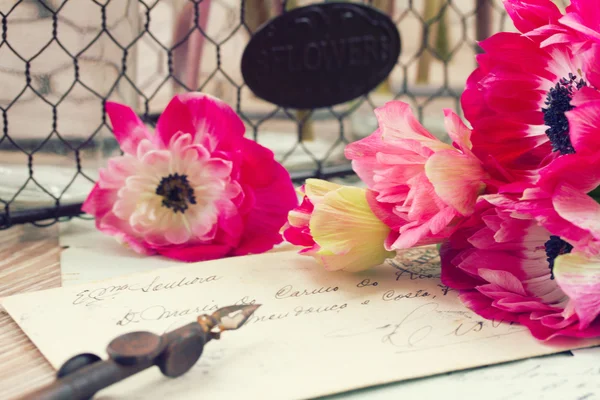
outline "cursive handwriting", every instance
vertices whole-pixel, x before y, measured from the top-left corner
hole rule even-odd
[[[404,299],[410,299],[422,297],[430,297],[431,295],[426,291],[420,289],[415,292],[403,293],[398,294],[393,290],[387,290],[382,296],[383,301],[396,301]]]
[[[177,281],[172,281],[162,282],[160,276],[156,276],[149,284],[134,284],[112,285],[91,289],[87,289],[77,293],[72,305],[91,305],[97,302],[113,299],[118,295],[124,292],[131,291],[137,291],[145,293],[174,289],[189,286],[212,282],[221,279],[221,276],[211,275],[204,277],[196,277],[192,278],[184,277]]]
[[[257,303],[256,299],[252,298],[248,297],[250,296],[245,296],[241,298],[241,299],[234,303],[234,305],[253,305]]]
[[[449,287],[449,286],[441,284],[436,285],[440,288],[444,296],[445,296],[450,292],[455,291],[457,290]]]
[[[367,279],[364,279],[356,285],[359,288],[371,286],[375,286],[374,287],[378,286],[378,282],[377,281],[373,281],[373,283],[370,279],[366,278]]]
[[[138,311],[131,310],[126,313],[126,315],[117,321],[116,325],[123,326],[129,325],[131,323],[138,323],[144,321],[158,321],[162,320],[182,317],[190,315],[193,316],[197,316],[204,313],[216,311],[219,307],[213,302],[208,304],[194,307],[181,309],[169,309],[162,305],[154,305]]]
[[[384,325],[354,325],[327,333],[325,337],[347,337],[367,335],[378,338],[382,344],[395,347],[398,353],[423,350],[456,345],[481,340],[490,340],[494,338],[519,332],[526,328],[496,321],[483,320],[471,312],[464,310],[441,310],[439,303],[429,302],[413,309],[402,317],[398,322],[391,322]],[[399,296],[394,293],[390,295],[388,301],[393,300]]]
[[[439,278],[441,274],[437,273],[425,273],[417,271],[411,271],[407,269],[396,266],[398,270],[396,273],[396,281],[400,280],[404,276],[408,277],[411,280],[417,280],[426,279]]]
[[[380,327],[380,329],[392,328],[390,332],[385,334],[382,338],[382,343],[387,343],[397,347],[404,346],[412,347],[427,338],[433,330],[433,326],[426,324],[403,336],[399,334],[403,326],[415,321],[422,319],[428,314],[436,310],[440,306],[436,303],[427,303],[416,308],[410,312],[397,324],[390,324]]]
[[[334,304],[323,306],[314,307],[296,306],[293,310],[289,311],[265,315],[253,314],[248,320],[246,324],[252,324],[260,322],[274,321],[310,315],[321,314],[335,312],[340,312],[348,307],[347,303],[339,304]]]
[[[388,262],[399,271],[396,272],[396,280],[406,277],[412,280],[440,278],[440,262],[438,252],[432,248],[420,249],[414,249],[403,252],[396,258]]]
[[[317,289],[309,290],[310,289],[294,290],[293,285],[286,285],[280,289],[276,292],[275,297],[277,299],[296,298],[306,296],[335,292],[339,290],[339,287],[321,287]]]

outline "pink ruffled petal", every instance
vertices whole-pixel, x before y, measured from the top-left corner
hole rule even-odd
[[[378,165],[377,156],[377,152],[381,150],[385,145],[382,138],[380,129],[378,129],[367,137],[351,143],[345,147],[345,155],[347,159],[352,160],[352,167],[356,174],[370,187],[374,187],[374,172]]]
[[[377,217],[380,220],[393,230],[399,230],[407,221],[399,216],[393,212],[394,208],[394,205],[390,203],[386,203],[378,201],[378,193],[367,189],[366,197],[368,204],[372,211]]]
[[[586,194],[579,191],[565,184],[560,186],[554,193],[552,201],[558,215],[574,225],[591,233],[596,238],[600,239],[600,205],[596,201]]]
[[[483,193],[485,186],[483,182],[488,177],[483,169],[479,160],[474,157],[454,151],[440,151],[431,156],[425,165],[425,169],[427,177],[433,186],[437,195],[447,204],[451,206],[460,213],[465,216],[471,215],[474,211],[476,201],[479,195]]]
[[[194,142],[203,144],[211,151],[216,149],[237,150],[238,141],[243,137],[245,130],[243,123],[232,108],[222,101],[206,94],[198,93],[186,93],[175,96],[171,101],[159,119],[157,126],[157,135],[164,145],[168,144],[172,136],[178,132],[191,133]]]
[[[450,109],[444,109],[444,114],[445,118],[444,120],[445,128],[449,136],[452,140],[455,143],[464,151],[471,150],[472,146],[470,138],[471,134],[471,130],[466,126],[457,114]]]
[[[577,31],[596,41],[600,41],[600,32],[597,31],[600,21],[597,15],[598,13],[597,4],[590,1],[582,1],[574,0],[571,5],[573,7],[578,10],[562,17],[559,21],[560,23]]]
[[[504,5],[507,12],[518,30],[524,34],[539,27],[558,20],[562,15],[557,6],[548,0],[505,0]]]
[[[112,210],[113,205],[117,199],[117,191],[109,189],[102,189],[98,183],[96,183],[87,197],[82,206],[82,211],[94,216],[97,220],[101,219]]]
[[[434,142],[438,140],[422,126],[414,116],[409,104],[401,101],[392,101],[387,103],[382,107],[376,108],[375,113],[384,137],[390,136],[390,139],[406,139],[421,140],[428,139]]]
[[[154,255],[156,252],[152,245],[148,243],[138,236],[132,229],[128,222],[117,217],[112,213],[108,213],[102,218],[96,220],[96,226],[98,230],[105,234],[113,236],[121,244],[131,249],[139,254],[146,255]]]
[[[142,140],[151,138],[144,124],[130,107],[117,103],[107,101],[105,109],[110,119],[115,137],[123,152],[133,155],[136,155],[138,145]]]
[[[164,147],[168,147],[172,137],[176,134],[181,133],[186,133],[194,136],[195,137],[198,132],[196,131],[197,127],[193,123],[193,117],[190,110],[183,102],[181,96],[177,95],[172,99],[162,113],[158,120],[156,128],[157,139]]]

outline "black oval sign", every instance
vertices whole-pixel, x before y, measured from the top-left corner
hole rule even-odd
[[[246,84],[257,96],[272,103],[285,107],[303,109],[326,107],[346,102],[368,93],[384,80],[392,70],[399,56],[401,47],[400,36],[396,26],[390,18],[375,8],[359,4],[333,2],[307,6],[287,12],[269,22],[254,34],[243,54],[241,68]]]

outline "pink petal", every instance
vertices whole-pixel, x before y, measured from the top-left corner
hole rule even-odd
[[[115,137],[123,152],[136,156],[138,144],[143,140],[151,138],[144,124],[130,107],[117,103],[111,102],[107,102],[105,108],[110,119]]]
[[[82,205],[82,211],[94,216],[97,220],[101,219],[112,210],[112,206],[117,199],[117,191],[109,189],[102,189],[97,182]]]
[[[524,296],[528,295],[527,294],[521,282],[511,273],[507,271],[496,270],[484,268],[480,268],[478,273],[481,277],[483,279],[498,286],[504,290],[508,292],[515,293]]]
[[[241,236],[244,230],[244,223],[243,219],[234,203],[228,200],[221,200],[215,205],[219,208],[218,219],[218,224],[219,228],[212,243],[220,244],[224,244],[234,248],[239,245]]]
[[[122,244],[140,254],[145,255],[152,255],[156,254],[155,249],[148,243],[136,235],[127,221],[118,218],[112,213],[108,213],[102,218],[96,218],[96,226],[98,230],[105,234],[113,236]]]
[[[478,83],[485,75],[484,71],[480,68],[472,72],[467,80],[465,89],[461,97],[461,106],[464,111],[465,117],[470,121],[475,121],[484,116],[487,110],[483,97],[483,94]]]
[[[538,183],[538,187],[548,192],[552,192],[558,184],[567,184],[575,189],[586,193],[591,191],[600,185],[600,168],[597,167],[600,165],[600,153],[595,153],[597,154],[581,156],[577,154],[569,154],[558,158],[540,171],[541,178]]]
[[[273,175],[277,174],[281,171],[271,171],[271,168],[278,169],[279,163],[275,162],[273,152],[269,149],[250,139],[244,138],[238,144],[241,151],[241,165],[240,180],[243,184],[247,184],[253,186],[266,186],[272,183]],[[261,174],[256,172],[261,170]],[[289,177],[286,179],[289,181]]]
[[[516,322],[519,316],[499,309],[492,304],[492,300],[488,297],[476,291],[464,291],[459,296],[460,300],[469,308],[482,317],[488,319],[498,322]]]
[[[594,338],[600,336],[600,321],[596,321],[589,326],[584,330],[580,330],[578,324],[572,324],[568,327],[557,330],[556,328],[547,326],[540,321],[531,319],[528,314],[520,314],[518,322],[527,327],[535,338],[539,340],[549,340],[561,336],[579,338]]]
[[[157,123],[156,130],[157,137],[164,147],[168,147],[172,137],[173,136],[178,133],[190,134],[195,138],[197,133],[197,128],[193,123],[194,116],[192,114],[190,109],[184,104],[180,95],[173,97],[159,118]]]
[[[282,242],[283,238],[279,232],[282,226],[286,223],[288,212],[298,205],[298,199],[287,170],[281,164],[276,163],[271,166],[269,171],[263,170],[264,174],[270,177],[271,181],[267,184],[252,188],[254,196],[254,207],[245,217],[245,225],[239,246],[234,251],[235,255],[257,254],[271,249],[274,245]]]
[[[474,157],[454,151],[440,151],[431,156],[425,165],[425,169],[427,177],[433,186],[437,195],[447,204],[451,206],[464,216],[468,216],[474,212],[475,203],[479,195],[483,193],[485,185],[482,181],[488,177],[482,168],[479,160]]]
[[[504,5],[506,10],[516,27],[520,32],[525,33],[544,25],[557,20],[563,16],[557,6],[548,0],[505,0]]]
[[[368,204],[372,211],[377,217],[377,218],[383,222],[393,230],[397,230],[404,225],[407,221],[403,219],[398,216],[393,212],[394,204],[381,202],[376,199],[378,195],[375,191],[367,190],[366,197]]]
[[[450,109],[444,109],[444,115],[445,117],[444,122],[446,130],[449,136],[452,140],[455,143],[463,150],[471,150],[472,146],[470,139],[471,134],[471,130],[466,126],[457,114]]]
[[[352,167],[356,174],[371,188],[375,183],[373,179],[375,170],[378,166],[378,162],[376,156],[378,151],[381,151],[385,146],[381,134],[381,130],[378,129],[370,135],[364,138],[349,144],[345,147],[345,157],[350,160],[352,160]]]
[[[446,233],[449,223],[456,217],[456,211],[449,207],[446,207],[431,218],[425,222],[419,224],[415,222],[403,226],[397,240],[393,244],[390,248],[394,250],[407,249],[413,247],[442,242],[446,238],[451,234],[451,229]]]
[[[409,104],[401,101],[390,101],[383,106],[376,109],[375,113],[379,122],[379,126],[385,136],[391,135],[391,138],[398,138],[418,140],[426,139],[430,139],[434,141],[438,140],[423,127],[414,116]]]
[[[600,100],[586,102],[577,106],[572,110],[565,113],[569,122],[569,134],[571,142],[577,154],[595,154],[600,147]],[[586,95],[586,91],[581,90],[578,94],[574,96],[574,101]],[[593,89],[585,88],[596,95],[598,92]]]
[[[563,183],[555,192],[552,199],[552,202],[559,216],[570,222],[574,225],[591,233],[596,238],[600,238],[600,205],[592,198],[585,193],[583,193]]]
[[[290,243],[296,245],[307,247],[313,246],[315,243],[310,233],[308,226],[300,228],[291,226],[286,224],[282,230],[282,234],[284,239]]]
[[[178,245],[183,244],[187,242],[191,239],[192,235],[191,229],[183,224],[179,225],[179,223],[177,226],[169,227],[161,233],[163,234],[166,240],[170,243],[174,245]],[[181,216],[181,220],[182,219],[187,217]]]
[[[586,79],[594,88],[600,87],[600,66],[598,62],[600,58],[600,44],[597,43],[592,45],[590,49],[582,56],[584,61],[583,67]]]
[[[175,96],[168,105],[159,119],[156,130],[159,139],[166,147],[173,135],[179,132],[188,133],[192,135],[194,142],[203,144],[212,151],[217,148],[231,150],[237,150],[237,142],[243,137],[245,130],[243,123],[232,108],[224,102],[206,94],[196,93],[186,93]]]
[[[577,12],[569,13],[558,20],[560,23],[586,35],[591,38],[597,41],[600,41],[600,32],[596,31],[600,23],[600,18],[598,18],[598,13],[597,4],[593,1],[582,1],[574,0],[571,5],[577,9]]]
[[[214,158],[204,164],[204,168],[206,169],[206,173],[209,175],[219,179],[224,179],[230,177],[233,166],[232,165],[232,161]]]
[[[447,242],[442,244],[440,251],[440,256],[442,268],[441,269],[441,280],[443,284],[455,289],[463,290],[468,289],[472,289],[484,283],[484,281],[477,277],[466,273],[463,269],[457,267],[455,263],[452,261],[459,251],[455,249]]]

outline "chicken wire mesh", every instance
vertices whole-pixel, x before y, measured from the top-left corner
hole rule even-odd
[[[271,149],[297,182],[309,177],[329,178],[351,174],[351,168],[343,156],[344,145],[367,135],[377,127],[372,110],[392,98],[409,102],[426,128],[444,140],[442,109],[448,107],[459,109],[459,99],[465,80],[475,66],[474,55],[478,50],[476,42],[500,30],[514,30],[499,0],[380,0],[362,1],[389,15],[397,25],[402,39],[402,52],[392,73],[375,91],[345,104],[314,110],[296,110],[281,108],[257,98],[245,85],[240,70],[240,61],[245,45],[262,24],[285,11],[320,1],[244,0],[0,0],[2,39],[0,43],[0,161],[0,230],[25,221],[43,226],[80,214],[80,207],[107,158],[120,153],[104,111],[105,101],[126,103],[137,111],[144,122],[153,125],[171,97],[180,92],[197,90],[219,97],[234,107],[246,125],[248,136]]]

